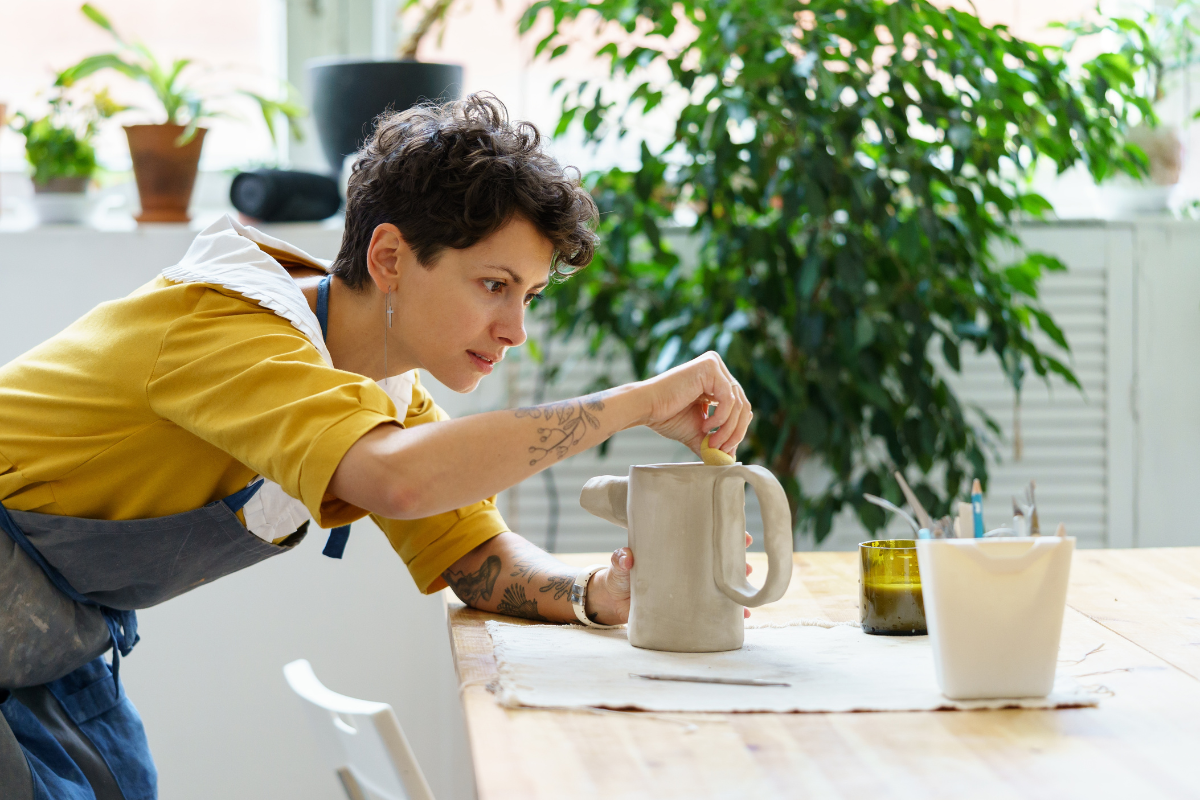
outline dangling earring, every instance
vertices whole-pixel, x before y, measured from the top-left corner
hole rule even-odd
[[[393,310],[391,300],[391,289],[389,286],[385,298],[385,326],[383,338],[384,375],[382,380],[387,381],[390,376],[388,370],[387,348],[388,332],[392,326]]]

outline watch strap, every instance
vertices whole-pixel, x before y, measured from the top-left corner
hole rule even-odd
[[[587,627],[605,629],[614,628],[620,626],[604,625],[594,622],[587,617],[586,610],[586,602],[589,583],[594,574],[607,566],[603,564],[587,566],[576,575],[569,593],[569,598],[576,620],[581,624]]]

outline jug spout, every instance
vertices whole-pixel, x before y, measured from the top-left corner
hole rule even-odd
[[[628,491],[628,478],[616,476],[598,476],[588,480],[581,491],[580,504],[583,509],[596,516],[621,527],[628,527],[627,505]]]

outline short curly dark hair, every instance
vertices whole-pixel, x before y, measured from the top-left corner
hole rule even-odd
[[[562,167],[542,149],[542,138],[535,126],[527,122],[510,122],[506,107],[491,93],[479,93],[442,105],[424,104],[402,112],[385,113],[377,119],[374,133],[357,156],[348,185],[344,236],[332,270],[351,288],[362,289],[368,284],[367,253],[375,227],[386,222],[396,225],[422,265],[431,265],[446,248],[463,249],[475,244],[519,215],[530,221],[554,246],[553,273],[566,276],[590,264],[596,245],[597,206],[581,184],[578,170]]]

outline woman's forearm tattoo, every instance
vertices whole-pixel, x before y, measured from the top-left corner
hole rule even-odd
[[[479,569],[471,574],[460,571],[448,570],[443,574],[443,578],[461,600],[468,605],[474,605],[481,600],[485,601],[490,600],[497,579],[501,571],[501,559],[496,555],[489,555]]]
[[[566,457],[571,449],[583,441],[589,428],[599,430],[600,421],[596,414],[605,408],[603,400],[606,393],[601,392],[588,396],[539,406],[516,409],[516,418],[528,418],[546,421],[547,427],[538,427],[539,444],[528,447],[531,455],[530,466],[535,465],[552,455],[559,459]]]
[[[497,607],[498,613],[544,622],[549,620],[538,613],[538,605],[536,600],[527,598],[524,586],[518,583],[513,583],[506,587],[501,600]]]
[[[534,561],[523,559],[515,561],[510,577],[519,578],[526,578],[528,582],[532,582],[542,571]]]
[[[565,576],[552,576],[548,577],[547,582],[539,588],[539,592],[546,593],[553,592],[553,598],[555,601],[559,600],[570,591],[574,582],[574,576],[569,575]]]

